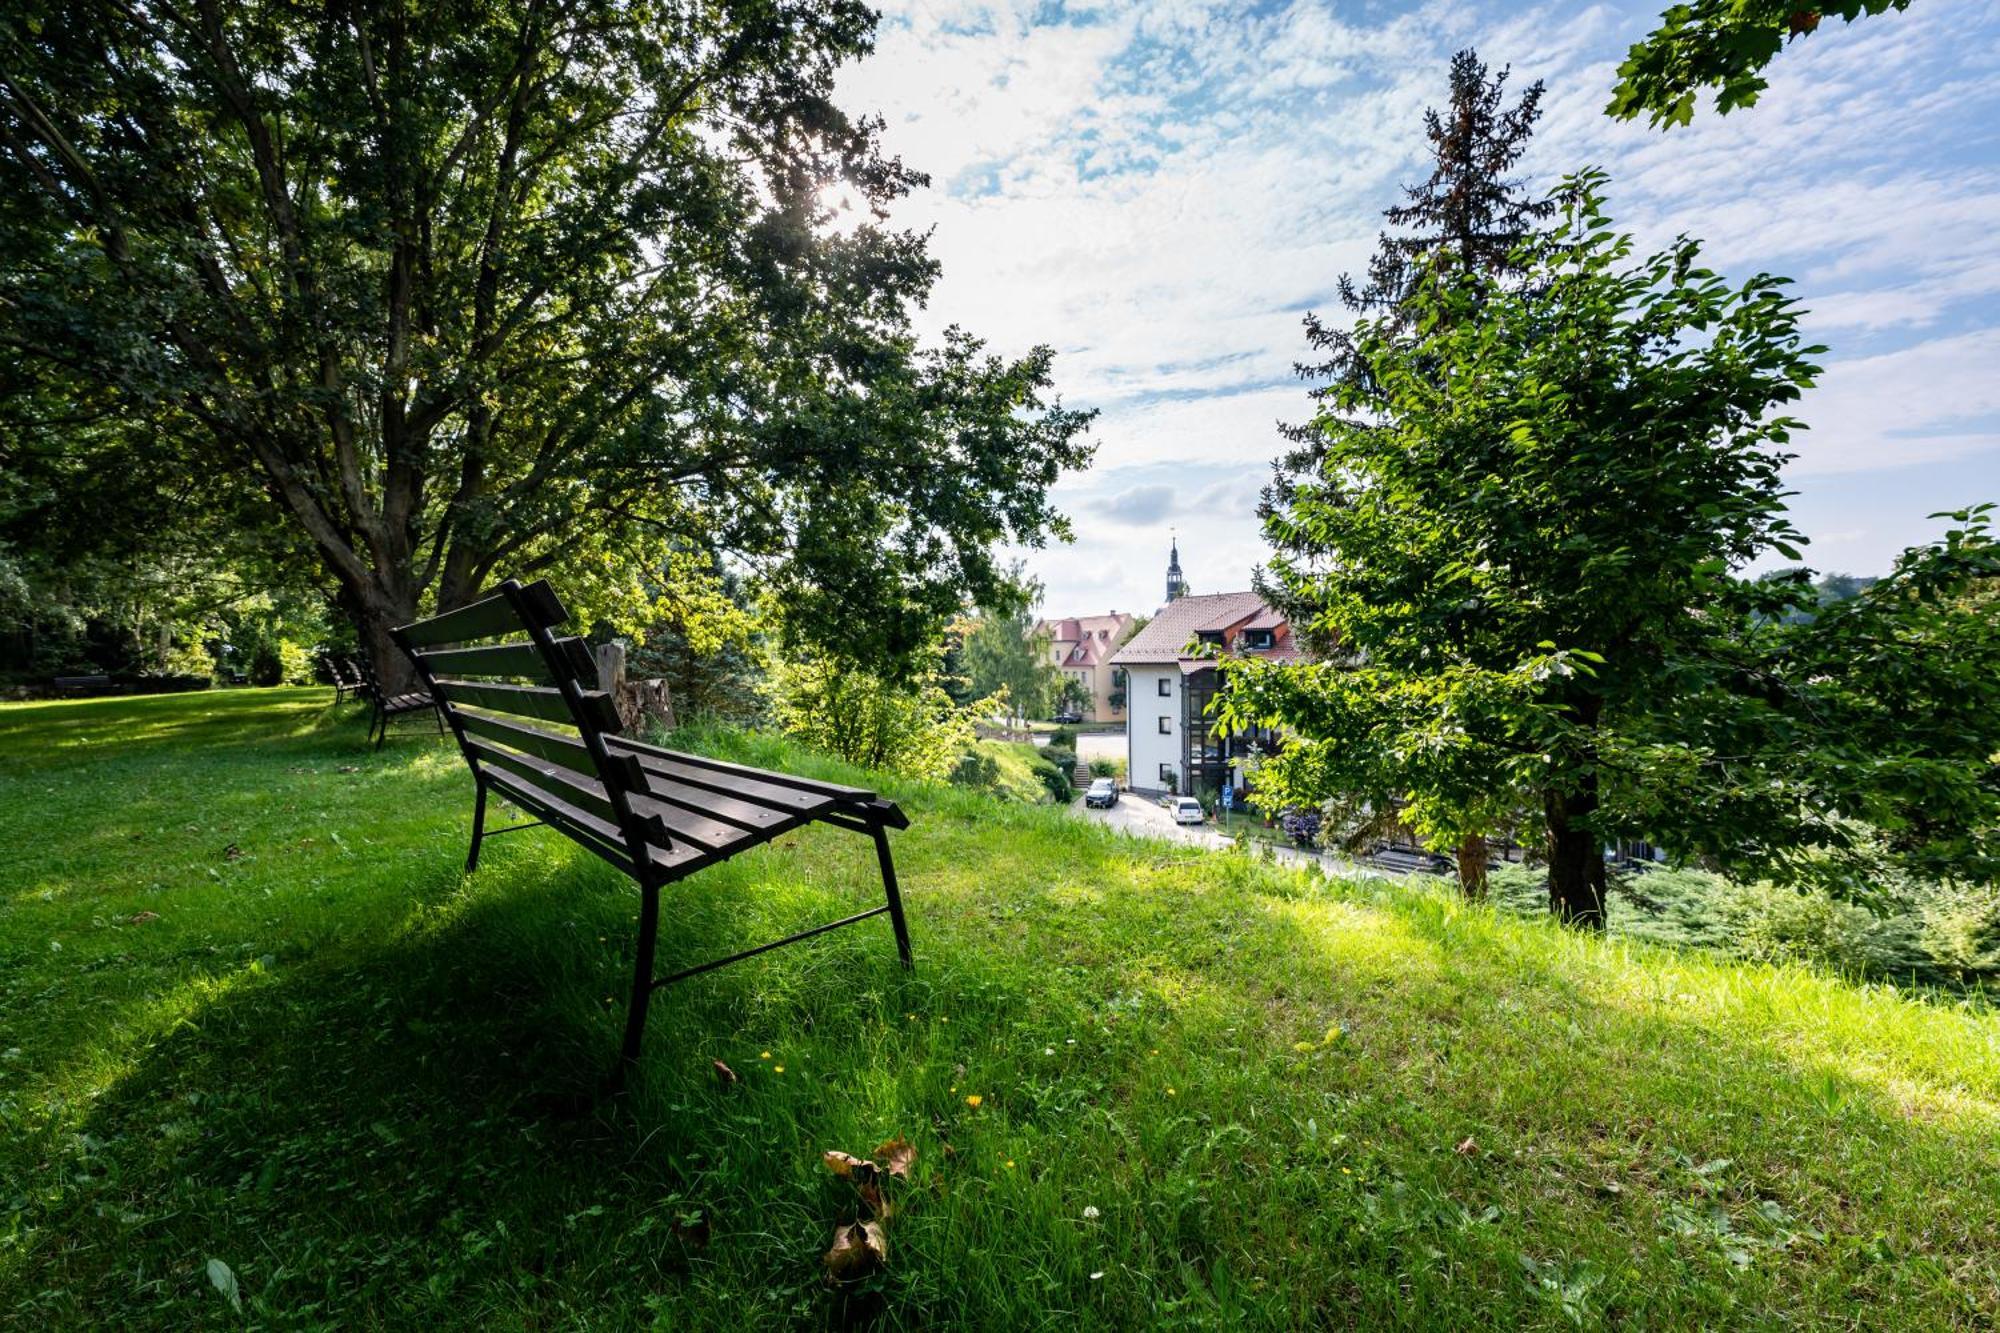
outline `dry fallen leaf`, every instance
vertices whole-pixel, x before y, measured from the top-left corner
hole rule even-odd
[[[1467,1156],[1475,1154],[1479,1149],[1473,1137],[1468,1136],[1456,1145],[1454,1150],[1458,1155]]]
[[[823,1258],[829,1279],[836,1282],[854,1281],[873,1273],[886,1264],[887,1248],[885,1231],[878,1222],[868,1221],[837,1227],[831,1246]]]
[[[160,919],[159,914],[148,910],[139,912],[130,918],[131,923],[140,924]]]
[[[876,1148],[874,1156],[888,1175],[907,1178],[915,1156],[914,1146],[899,1136],[885,1142]]]
[[[718,1081],[725,1086],[734,1085],[740,1081],[739,1076],[725,1063],[719,1059],[713,1059],[712,1064]]]
[[[857,1184],[872,1181],[877,1171],[876,1165],[872,1162],[838,1150],[830,1150],[823,1153],[824,1162],[835,1176],[855,1180]]]

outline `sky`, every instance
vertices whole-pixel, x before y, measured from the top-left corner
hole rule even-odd
[[[1293,364],[1306,354],[1300,319],[1310,309],[1334,314],[1337,275],[1364,269],[1386,207],[1429,170],[1421,112],[1444,101],[1450,54],[1469,45],[1517,86],[1545,81],[1544,114],[1522,172],[1542,187],[1585,165],[1609,171],[1611,216],[1649,249],[1684,233],[1704,240],[1709,264],[1738,281],[1763,270],[1792,277],[1826,373],[1795,413],[1810,424],[1786,473],[1809,564],[1823,570],[1882,573],[1901,549],[1942,531],[1929,514],[2000,494],[2000,0],[1917,0],[1908,13],[1825,25],[1770,66],[1771,87],[1755,107],[1664,133],[1602,115],[1626,47],[1649,31],[1662,4],[1242,3],[1165,0],[1094,5],[885,1],[876,52],[843,73],[842,104],[883,116],[885,147],[933,182],[894,207],[895,224],[929,230],[944,271],[922,320],[929,333],[958,323],[1009,356],[1048,343],[1065,405],[1098,409],[1093,465],[1059,483],[1055,498],[1074,523],[1075,542],[1024,553],[1053,615],[1152,610],[1161,602],[1170,529],[1194,592],[1245,589],[1265,553],[1253,507],[1281,444],[1276,424],[1310,416]]]

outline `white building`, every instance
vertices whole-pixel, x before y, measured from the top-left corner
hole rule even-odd
[[[1218,737],[1206,714],[1218,686],[1214,656],[1197,655],[1199,649],[1291,659],[1298,656],[1286,622],[1253,591],[1176,597],[1110,659],[1113,666],[1125,670],[1127,690],[1127,784],[1140,793],[1193,793],[1228,782],[1240,788],[1244,782],[1238,765],[1247,744],[1260,738]]]

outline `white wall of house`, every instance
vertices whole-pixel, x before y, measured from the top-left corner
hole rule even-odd
[[[1186,791],[1185,774],[1181,768],[1182,749],[1181,720],[1181,674],[1177,663],[1127,666],[1127,697],[1128,785],[1135,790],[1149,792],[1165,791],[1167,785],[1161,774],[1162,765],[1171,766],[1179,790]],[[1161,730],[1161,719],[1165,719],[1166,731]]]

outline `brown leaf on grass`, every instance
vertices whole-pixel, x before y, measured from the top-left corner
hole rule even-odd
[[[238,845],[232,842],[224,850],[224,859],[228,861],[235,861],[240,859],[245,855]]]
[[[132,924],[142,924],[160,919],[158,913],[148,910],[137,913],[129,919]]]
[[[899,1135],[876,1147],[874,1154],[883,1171],[892,1176],[907,1178],[915,1156],[915,1147]]]
[[[712,1064],[718,1082],[725,1086],[737,1085],[741,1079],[726,1063],[719,1059],[713,1059]]]
[[[823,1259],[829,1280],[836,1282],[850,1282],[865,1277],[885,1266],[887,1255],[886,1235],[880,1223],[870,1220],[837,1227],[832,1244]]]
[[[353,765],[340,765],[337,771],[341,773],[354,773],[359,771],[358,767]]]
[[[876,1165],[872,1162],[838,1150],[828,1150],[823,1154],[823,1158],[830,1171],[836,1176],[853,1180],[858,1184],[873,1181],[877,1171]]]
[[[1473,1137],[1468,1136],[1455,1146],[1454,1150],[1458,1155],[1465,1156],[1475,1155],[1478,1151],[1478,1147]]]

